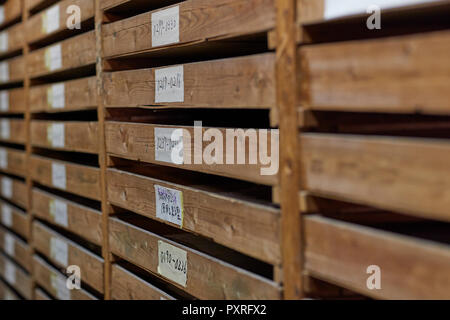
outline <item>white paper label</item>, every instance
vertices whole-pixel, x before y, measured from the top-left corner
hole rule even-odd
[[[47,98],[49,106],[54,109],[63,109],[65,106],[65,84],[63,83],[58,83],[60,84],[55,84],[50,87],[47,92]]]
[[[54,222],[57,224],[66,228],[68,227],[68,210],[67,203],[63,201],[56,199],[52,199],[49,203],[49,210]]]
[[[64,241],[58,238],[54,237],[53,236],[50,240],[50,254],[53,259],[58,263],[63,266],[68,266],[68,244]]]
[[[381,10],[420,4],[433,2],[437,2],[439,0],[325,0],[324,15],[325,20],[359,14],[363,14],[367,13],[368,8],[373,5],[377,6],[381,8]]]
[[[155,189],[156,207],[156,217],[163,220],[177,225],[181,227],[183,226],[183,193],[180,191],[172,189],[157,185],[154,186]]]
[[[14,257],[15,253],[15,242],[14,238],[10,234],[6,233],[4,235],[4,249],[6,253],[12,257]]]
[[[44,33],[47,34],[51,33],[59,29],[60,11],[59,5],[56,5],[46,10],[42,17],[42,28]]]
[[[46,67],[49,71],[53,71],[62,68],[62,51],[61,44],[56,44],[46,49],[45,54],[45,61]]]
[[[158,273],[163,276],[185,287],[186,287],[187,277],[187,253],[186,251],[158,239]]]
[[[156,161],[169,162],[167,163],[182,164],[183,162],[183,142],[182,129],[162,128],[154,128],[155,158]]]
[[[155,103],[174,102],[184,102],[184,65],[169,67],[165,68],[155,69]]]
[[[13,183],[11,179],[7,177],[2,177],[2,182],[1,180],[2,186],[2,195],[6,198],[10,199],[12,196],[13,186],[12,188]]]
[[[0,7],[0,24],[3,24],[5,19],[4,8],[4,7],[2,4]]]
[[[179,6],[175,6],[167,9],[162,10],[152,13],[151,17],[152,27],[152,45],[153,47],[176,43],[180,42],[179,41],[179,35],[180,31],[179,24]]]
[[[7,91],[1,91],[0,94],[0,111],[5,112],[9,111],[9,92]]]
[[[2,148],[0,148],[0,168],[3,169],[7,169],[8,167],[8,153],[6,149]]]
[[[12,227],[13,223],[12,208],[9,206],[5,204],[2,204],[1,211],[2,209],[2,215],[1,219],[2,223],[3,224],[7,227]]]
[[[8,51],[9,47],[9,36],[7,31],[5,31],[0,33],[0,52],[4,52]]]
[[[5,278],[7,281],[9,283],[13,285],[15,284],[16,280],[16,268],[14,264],[7,260],[5,260]]]
[[[64,164],[54,163],[52,163],[52,185],[55,187],[65,190],[66,188],[66,168]]]
[[[0,135],[2,139],[10,139],[10,121],[7,119],[1,119],[0,122]]]
[[[65,144],[65,127],[63,123],[52,123],[54,124],[50,124],[47,128],[47,138],[50,145],[55,148],[64,148]]]
[[[8,82],[9,80],[9,66],[8,62],[1,62],[0,65],[0,81],[3,82]]]
[[[60,300],[71,300],[71,294],[69,289],[68,289],[66,284],[67,280],[64,276],[55,273],[51,273],[51,285],[52,287],[55,291],[56,297]]]

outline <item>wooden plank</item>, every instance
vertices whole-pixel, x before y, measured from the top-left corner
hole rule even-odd
[[[0,253],[0,276],[10,285],[26,299],[31,299],[32,295],[32,283],[30,275],[27,273],[4,254]]]
[[[374,137],[322,134],[305,134],[301,136],[303,152],[301,161],[304,175],[302,179],[303,189],[329,197],[357,203],[431,219],[450,221],[450,217],[448,209],[450,205],[450,192],[449,184],[450,168],[448,164],[450,160],[450,144],[446,141],[442,140],[387,137]]]
[[[2,37],[6,37],[6,40],[2,46],[0,46],[0,55],[4,55],[21,50],[25,43],[24,38],[24,29],[22,23],[18,23],[8,28],[3,31],[1,31]]]
[[[24,3],[25,10],[29,11],[34,10],[32,11],[37,10],[43,7],[47,6],[56,2],[60,0],[25,0]]]
[[[12,58],[0,62],[0,65],[2,65],[0,75],[0,84],[9,84],[19,82],[24,80],[25,74],[25,60],[21,55],[16,57]]]
[[[74,121],[65,121],[63,122],[39,120],[33,120],[31,123],[31,144],[36,147],[67,151],[91,153],[98,153],[99,148],[98,141],[98,122]]]
[[[107,73],[103,75],[104,88],[103,92],[106,107],[168,106],[190,108],[235,108],[268,109],[275,105],[274,60],[273,52],[243,57],[223,59],[203,62],[183,64],[183,87],[184,97],[182,102],[156,102],[164,100],[155,100],[155,72],[165,68],[155,68]]]
[[[95,31],[90,31],[44,48],[31,52],[27,57],[27,71],[30,77],[33,78],[53,74],[53,73],[71,70],[95,64]]]
[[[0,7],[3,7],[4,15],[4,16],[3,20],[0,20],[0,28],[12,22],[17,20],[21,17],[22,9],[22,1],[17,1],[11,0],[13,1],[7,1],[3,3]]]
[[[450,279],[448,271],[450,267],[450,246],[375,229],[356,225],[318,216],[307,216],[305,220],[305,236],[306,240],[305,265],[306,270],[319,278],[333,282],[367,296],[382,299],[448,299],[450,295],[449,289]],[[368,290],[366,283],[370,275],[365,272],[370,265],[378,265],[381,270],[381,290]]]
[[[91,242],[100,246],[102,245],[102,237],[101,212],[74,202],[54,195],[34,187],[32,200],[33,202],[32,211],[35,216],[59,227],[69,231]]]
[[[27,174],[26,156],[25,152],[17,149],[7,148],[1,147],[0,149],[3,154],[5,154],[5,161],[1,161],[3,162],[0,168],[3,172],[8,173],[15,175],[24,177]]]
[[[34,294],[35,300],[43,301],[46,300],[51,300],[53,299],[44,292],[44,291],[38,288],[37,287],[34,291]]]
[[[156,186],[178,191],[182,193],[183,208],[182,217],[180,223],[183,229],[196,233],[211,239],[218,243],[272,264],[281,263],[279,242],[280,232],[279,210],[267,206],[255,204],[232,196],[225,192],[219,192],[213,188],[203,188],[195,182],[184,185],[138,175],[114,169],[108,169],[107,174],[108,186],[107,190],[109,203],[129,210],[150,218],[179,227],[180,225],[170,223],[166,220],[157,217],[156,208]]]
[[[0,114],[18,114],[25,113],[27,104],[26,99],[25,92],[23,88],[13,88],[15,89],[4,90],[0,91],[0,95],[5,97],[3,101],[0,102]]]
[[[439,114],[450,114],[450,108],[447,82],[449,81],[450,67],[448,60],[448,53],[450,49],[450,31],[439,31],[427,33],[378,39],[325,44],[314,46],[304,46],[299,49],[298,56],[302,62],[299,73],[303,80],[298,87],[299,97],[303,107],[315,110],[325,110],[367,112],[385,112]]]
[[[27,33],[26,38],[28,43],[33,43],[44,39],[61,32],[67,30],[66,22],[69,16],[66,12],[69,6],[74,5],[78,6],[81,11],[81,26],[83,29],[83,23],[88,20],[94,18],[94,1],[90,0],[64,0],[57,3],[44,11],[30,17],[26,23],[26,27]],[[52,13],[53,11],[58,13]]]
[[[27,240],[29,233],[28,234],[29,227],[28,218],[27,213],[15,207],[8,204],[7,202],[0,200],[0,205],[1,219],[0,221],[2,225],[12,230]]]
[[[74,111],[91,109],[95,109],[97,101],[96,77],[89,77],[48,85],[48,84],[30,87],[30,112],[51,112]]]
[[[223,138],[219,143],[222,142],[224,147],[223,154],[223,159],[218,160],[224,164],[215,163],[209,164],[204,163],[198,164],[194,163],[195,159],[193,153],[198,157],[203,155],[205,148],[211,143],[205,142],[200,146],[201,137],[197,139],[198,146],[194,146],[194,127],[158,126],[160,125],[126,123],[116,122],[106,122],[106,152],[111,155],[128,159],[180,168],[200,172],[220,175],[266,185],[277,185],[277,171],[273,169],[272,175],[263,175],[262,170],[270,165],[264,166],[258,158],[258,146],[259,136],[262,134],[267,137],[268,145],[266,145],[269,151],[271,147],[271,135],[259,130],[253,130],[254,136],[250,139],[246,139],[241,135],[243,141],[250,141],[245,148],[245,150],[239,151],[235,143],[234,159],[237,159],[238,152],[245,152],[245,159],[249,159],[249,155],[252,155],[255,164],[250,164],[250,160],[242,161],[246,164],[237,164],[237,160],[233,160],[235,164],[226,164],[226,144],[232,142],[227,142],[226,133],[226,129],[216,129],[216,131],[221,133]],[[183,164],[174,164],[170,158],[168,161],[159,161],[155,160],[155,135],[154,133],[156,128],[183,129],[183,153],[184,155]],[[273,161],[278,161],[278,149],[274,147]],[[273,130],[272,135],[278,139],[278,130]],[[205,132],[208,128],[196,129],[198,133]],[[231,157],[232,151],[230,149],[229,156]],[[232,140],[231,136],[228,140]],[[252,131],[249,131],[250,136]]]
[[[47,227],[40,222],[34,221],[33,224],[33,245],[35,249],[44,255],[53,263],[59,267],[66,268],[71,265],[75,265],[79,266],[82,273],[82,281],[89,285],[94,289],[101,293],[104,293],[103,274],[103,259],[80,246],[74,242],[68,239]]]
[[[11,258],[15,261],[22,267],[29,272],[31,271],[31,249],[29,245],[18,237],[4,228],[0,226],[0,248]]]
[[[1,280],[0,281],[0,300],[21,300],[21,298],[12,290],[6,285],[6,283]]]
[[[404,10],[419,9],[430,7],[438,7],[443,4],[448,4],[449,0],[409,0],[403,1],[381,0],[371,0],[363,1],[359,0],[351,1],[347,1],[344,5],[338,0],[297,0],[297,12],[298,22],[304,24],[318,23],[331,20],[344,19],[357,16],[367,16],[366,10],[372,5],[379,6],[384,13],[388,12]]]
[[[17,119],[3,118],[0,117],[0,141],[12,143],[23,144],[26,142],[26,126],[25,121],[21,119]]]
[[[34,276],[37,283],[54,297],[60,300],[98,300],[94,296],[82,288],[79,290],[68,290],[65,285],[66,285],[66,278],[63,274],[40,258],[36,256],[33,257],[34,269]]]
[[[166,278],[166,280],[184,290],[188,293],[200,299],[279,299],[281,292],[277,284],[271,281],[192,249],[175,243],[157,235],[114,218],[110,218],[109,223],[110,233],[109,237],[111,252],[143,268],[159,277],[158,269],[158,249],[162,242],[167,243],[185,252],[187,261],[186,286]]]
[[[31,161],[31,173],[33,180],[43,185],[73,193],[84,197],[96,200],[100,200],[99,168],[55,160],[38,156],[32,156]],[[65,179],[61,178],[60,172],[63,176],[65,171]],[[52,173],[56,174],[52,177]],[[65,181],[65,189],[64,186],[64,179]]]
[[[105,57],[112,57],[132,53],[151,51],[163,47],[208,41],[218,38],[224,39],[244,35],[266,32],[275,26],[275,15],[274,0],[187,0],[173,6],[163,8],[105,25],[102,33],[104,53]],[[152,16],[164,10],[171,10],[176,7],[178,8],[178,23],[175,27],[179,29],[177,41],[162,45],[157,42],[160,37],[156,36],[152,26],[153,25]]]
[[[2,197],[3,197],[11,201],[15,204],[23,208],[28,208],[28,204],[27,187],[23,181],[0,174],[0,181],[1,185],[0,189]]]
[[[111,296],[113,300],[174,300],[174,298],[170,295],[161,290],[118,265],[112,265],[112,273]]]

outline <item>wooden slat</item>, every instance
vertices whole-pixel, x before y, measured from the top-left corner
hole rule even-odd
[[[25,152],[20,150],[9,148],[5,148],[1,148],[6,154],[7,162],[4,167],[0,169],[4,172],[12,174],[19,176],[25,176],[27,172],[26,160],[26,156]]]
[[[15,207],[8,204],[7,202],[0,200],[0,208],[1,216],[0,223],[6,227],[12,230],[27,240],[29,234],[28,230],[29,230],[28,218],[26,213],[19,209]]]
[[[69,192],[95,200],[100,200],[99,168],[94,167],[49,159],[39,156],[32,156],[31,161],[31,173],[33,180],[43,185],[50,187],[55,188]],[[66,188],[64,189],[52,184],[52,163],[60,164],[65,166],[66,184]]]
[[[34,269],[34,276],[37,283],[54,297],[58,299],[58,291],[63,289],[59,289],[54,279],[60,278],[65,279],[66,277],[56,269],[47,263],[42,259],[36,256],[33,257]],[[69,300],[98,300],[94,296],[82,288],[79,290],[70,290]],[[65,280],[64,282],[60,281],[65,285]]]
[[[341,285],[366,296],[382,299],[450,299],[450,278],[448,270],[450,269],[450,246],[411,237],[402,236],[394,233],[373,229],[318,216],[307,216],[305,220],[306,257],[305,266],[307,272],[322,279]],[[370,265],[378,265],[381,270],[381,290],[369,290],[366,284],[370,274],[365,273]]]
[[[1,280],[0,281],[0,300],[21,300],[19,296],[12,290],[6,285],[6,283]]]
[[[2,4],[4,12],[4,18],[3,22],[0,22],[0,27],[2,27],[7,24],[8,24],[13,21],[17,20],[21,17],[22,5],[21,7],[22,1],[18,1],[10,0]]]
[[[0,77],[0,84],[7,84],[19,82],[24,80],[25,74],[25,60],[22,56],[19,56],[5,60],[0,63],[5,64],[7,64],[7,73],[4,73],[4,77]]]
[[[76,5],[80,8],[81,12],[81,28],[83,28],[83,22],[94,17],[94,1],[90,0],[64,0],[59,2],[50,8],[30,17],[26,24],[26,28],[27,32],[26,38],[28,43],[32,43],[46,38],[57,33],[62,31],[67,30],[66,23],[67,19],[69,16],[66,12],[68,7],[72,5]],[[55,25],[59,28],[53,31],[46,29],[44,21],[45,21],[44,16],[48,17],[47,10],[53,10],[55,6],[59,6],[59,22]]]
[[[25,0],[24,3],[25,10],[29,10],[28,11],[37,9],[47,5],[52,4],[59,1],[60,0]]]
[[[64,88],[64,105],[57,108],[53,107],[52,98],[53,100],[53,91],[54,85],[45,85],[35,86],[30,88],[30,112],[51,112],[72,111],[90,109],[94,109],[96,105],[97,94],[96,89],[96,77],[89,77],[63,82]]]
[[[60,267],[65,268],[71,265],[75,265],[79,266],[82,272],[82,281],[89,285],[102,294],[104,290],[103,277],[103,259],[100,257],[90,252],[74,242],[66,238],[42,224],[42,223],[35,221],[33,224],[33,245],[35,249],[47,257],[51,262]],[[52,241],[57,241],[53,239],[56,239],[67,245],[67,265],[63,265],[57,254],[59,253],[53,251],[59,248],[52,248]]]
[[[427,139],[422,139],[390,137],[375,137],[317,134],[305,134],[301,136],[303,177],[303,190],[319,193],[325,196],[377,207],[382,209],[415,215],[420,217],[450,221],[449,209],[450,203],[450,144],[446,141]]]
[[[7,37],[6,47],[2,47],[0,50],[0,55],[11,53],[16,51],[21,50],[24,45],[24,31],[23,24],[19,23],[14,25],[10,27],[5,30],[1,31],[4,35],[2,35]]]
[[[274,0],[187,0],[177,4],[179,12],[179,42],[169,45],[180,45],[210,40],[217,38],[225,39],[235,36],[254,34],[267,31],[274,27],[275,19]],[[109,57],[132,53],[155,50],[152,41],[152,14],[174,7],[170,6],[105,25],[102,34],[105,57]]]
[[[27,72],[31,78],[48,75],[54,73],[83,67],[95,64],[95,31],[90,31],[68,39],[53,45],[31,52],[27,57]],[[60,65],[51,65],[52,63],[50,57],[50,51],[60,45],[61,61]]]
[[[40,300],[38,301],[47,300],[51,300],[53,299],[49,296],[42,290],[38,288],[34,290],[34,294],[35,300]]]
[[[450,50],[450,30],[371,40],[365,40],[300,47],[298,55],[301,62],[300,75],[303,79],[298,90],[303,107],[315,110],[326,110],[368,112],[382,112],[444,114],[450,114],[450,102],[447,83],[450,79],[450,65],[447,54]]]
[[[174,300],[174,298],[168,294],[123,268],[117,265],[112,265],[112,273],[111,296],[113,300]]]
[[[6,198],[19,206],[23,208],[28,208],[28,203],[27,188],[26,184],[22,181],[18,179],[8,177],[0,174],[0,182],[1,184],[0,189],[2,197]],[[9,190],[9,185],[11,185],[11,190]]]
[[[318,23],[331,20],[340,19],[357,16],[367,16],[366,10],[370,5],[377,5],[385,12],[389,12],[397,10],[406,10],[414,8],[421,9],[428,7],[438,6],[444,4],[448,4],[449,0],[407,0],[403,1],[377,0],[360,1],[362,0],[347,1],[343,6],[340,2],[340,0],[297,0],[297,15],[299,23],[305,24]]]
[[[62,122],[39,120],[33,120],[31,123],[31,143],[33,146],[52,149],[90,153],[98,153],[98,122],[74,121],[68,121]],[[59,126],[58,130],[62,127],[63,132],[59,131],[55,133],[55,126]],[[59,145],[60,141],[58,139],[64,140],[64,144]],[[59,134],[64,134],[63,138],[58,137]]]
[[[160,106],[210,108],[251,108],[268,109],[275,105],[274,62],[275,54],[267,53],[243,57],[185,64],[183,65],[184,81],[184,97],[183,102],[155,102],[155,72],[161,68],[144,69],[109,73],[104,73],[103,79],[104,83],[104,98],[106,107]]]
[[[149,271],[158,276],[158,241],[163,241],[187,252],[187,280],[185,288],[169,279],[165,279],[196,297],[202,299],[279,299],[281,292],[279,287],[273,282],[194,250],[165,239],[157,235],[126,223],[115,218],[109,218],[111,252]]]
[[[32,295],[32,283],[30,275],[3,254],[0,253],[0,276],[26,299],[31,299]]]
[[[148,124],[140,124],[113,122],[106,122],[106,143],[107,153],[114,156],[145,162],[171,166],[201,172],[214,174],[248,181],[268,185],[277,185],[277,171],[272,175],[261,175],[261,168],[270,167],[262,165],[260,161],[256,159],[256,164],[249,164],[249,160],[246,160],[246,164],[236,164],[237,160],[234,161],[235,164],[226,164],[226,136],[225,129],[218,129],[224,138],[223,144],[224,148],[223,153],[223,164],[194,164],[194,158],[192,150],[195,150],[194,143],[194,127],[188,127],[160,126]],[[155,128],[170,128],[174,129],[178,128],[183,129],[190,133],[191,138],[185,132],[183,137],[184,157],[184,164],[177,164],[155,160],[155,141],[154,132]],[[258,159],[258,144],[259,136],[251,142],[247,143],[246,152],[246,159],[249,159],[249,154],[253,154]],[[267,147],[269,151],[271,138],[270,135],[266,138],[269,144]],[[204,142],[202,148],[202,155],[204,149],[209,143]],[[192,153],[190,164],[187,159],[189,153]],[[188,151],[189,143],[191,146],[191,152]],[[278,157],[274,155],[273,159],[277,161]],[[237,148],[235,148],[235,160],[236,159]],[[273,132],[278,136],[278,131]],[[203,128],[204,132],[208,128]],[[201,152],[196,152],[199,156]]]
[[[2,118],[0,116],[0,130],[1,132],[0,137],[0,141],[12,143],[23,144],[26,142],[26,125],[24,120],[20,119],[16,119]]]
[[[22,267],[29,272],[31,271],[31,249],[29,245],[18,237],[13,234],[6,229],[0,226],[0,248],[11,258],[15,261]],[[10,252],[7,251],[12,249],[12,251]]]
[[[102,242],[101,212],[65,199],[59,197],[34,187],[32,200],[33,202],[33,214],[37,217],[67,230],[97,245],[101,246]],[[67,206],[67,211],[64,208],[62,215],[67,212],[67,220],[63,217],[57,217],[62,214],[55,208],[57,202]],[[68,224],[64,224],[66,220]]]
[[[279,223],[279,210],[269,207],[234,198],[225,192],[219,193],[212,188],[208,189],[200,188],[195,183],[186,185],[178,184],[108,168],[107,176],[108,186],[108,201],[112,204],[157,220],[156,211],[155,186],[161,186],[182,192],[183,202],[183,217],[182,228],[212,239],[218,243],[256,258],[274,264],[280,263],[280,257],[279,238],[280,234]]]
[[[16,114],[25,113],[26,109],[26,103],[27,105],[25,93],[23,88],[16,88],[12,89],[0,91],[0,94],[5,95],[7,98],[5,102],[1,102],[1,107],[0,114]]]

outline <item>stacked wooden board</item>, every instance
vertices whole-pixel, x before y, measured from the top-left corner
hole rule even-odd
[[[449,104],[450,0],[367,1],[311,0],[7,0],[0,3],[0,299],[72,300],[121,299],[229,299],[372,298],[383,299],[450,298],[449,181]],[[381,29],[376,28],[377,9],[381,10]]]
[[[450,195],[448,189],[450,145],[448,139],[450,103],[448,92],[450,76],[448,16],[450,8],[450,1],[349,1],[347,6],[339,6],[337,1],[298,1],[297,23],[300,27],[297,38],[298,83],[295,91],[298,108],[298,123],[300,127],[298,164],[300,169],[299,207],[304,214],[303,223],[304,233],[303,270],[307,275],[342,286],[366,296],[382,299],[450,299],[450,251],[448,231]],[[365,25],[369,16],[365,10],[371,3],[381,7],[381,31],[367,29],[363,32],[352,32],[355,25]],[[341,34],[321,36],[320,30],[332,29],[336,26],[340,30],[347,28],[348,41]],[[388,27],[401,24],[402,28]],[[381,280],[374,280],[378,274]]]
[[[102,65],[101,83],[104,108],[108,114],[105,124],[105,139],[108,168],[106,174],[109,223],[109,246],[113,257],[111,269],[110,292],[112,299],[181,298],[222,299],[281,299],[281,281],[279,274],[281,264],[279,210],[272,204],[271,187],[278,185],[277,174],[263,175],[259,172],[266,166],[258,160],[249,164],[221,164],[226,158],[216,158],[211,165],[204,163],[202,156],[208,145],[202,135],[213,132],[225,142],[226,131],[238,129],[246,122],[242,136],[229,139],[245,140],[246,130],[254,125],[255,140],[250,138],[244,154],[247,158],[258,149],[259,138],[269,129],[269,111],[275,107],[275,54],[267,50],[267,33],[275,26],[275,9],[273,0],[244,0],[210,1],[189,0],[148,3],[133,1],[99,1],[103,23],[101,27]],[[278,130],[269,131],[266,148],[277,143]],[[177,146],[183,154],[181,161],[175,161],[171,155]],[[241,121],[240,117],[249,117],[250,121]],[[177,131],[182,134],[177,138],[172,134]]]
[[[28,124],[26,95],[24,87],[25,74],[24,41],[24,24],[22,20],[22,2],[10,0],[0,4],[1,15],[0,16],[0,178],[1,182],[0,197],[1,218],[0,223],[0,285],[1,289],[0,297],[6,299],[32,299],[32,291],[31,260],[32,254],[30,243],[30,217],[27,212],[30,205],[27,184],[28,171],[27,162]]]
[[[26,1],[26,39],[29,50],[26,65],[29,82],[29,104],[31,116],[30,131],[31,152],[29,166],[32,183],[31,190],[32,201],[31,212],[33,216],[32,231],[34,255],[33,262],[37,298],[70,299],[95,299],[103,297],[104,291],[102,245],[101,191],[99,161],[99,136],[97,111],[96,62],[96,43],[94,27],[94,2],[89,0],[73,1],[64,0],[60,1]],[[82,14],[77,28],[75,20],[70,26],[71,5],[78,6]],[[68,276],[75,286],[78,275],[81,279],[81,290],[69,290],[66,284]],[[69,266],[79,268],[80,274],[73,271]]]

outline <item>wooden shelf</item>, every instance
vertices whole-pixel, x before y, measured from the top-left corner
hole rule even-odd
[[[25,144],[27,140],[26,137],[26,124],[24,120],[20,119],[14,119],[4,118],[0,117],[0,141],[5,142],[19,144]]]
[[[22,1],[7,1],[0,6],[3,7],[4,14],[4,18],[3,21],[0,21],[0,28],[1,28],[15,21],[19,20],[22,14]]]
[[[15,261],[23,268],[29,272],[31,272],[32,267],[31,262],[31,249],[29,245],[18,237],[4,228],[0,226],[0,248],[2,248],[7,255]]]
[[[110,248],[112,253],[148,271],[157,276],[162,277],[157,271],[163,269],[158,267],[159,263],[158,250],[167,244],[176,251],[185,252],[187,266],[185,286],[182,279],[175,280],[164,278],[165,280],[199,299],[280,299],[280,288],[276,283],[222,261],[200,252],[176,243],[150,232],[115,218],[109,218],[109,225],[110,230],[109,237]],[[146,243],[146,249],[142,248],[141,243]],[[229,286],[230,283],[236,283],[236,285]]]
[[[5,155],[6,161],[3,161],[1,170],[5,173],[11,174],[23,177],[25,177],[27,169],[26,160],[26,156],[25,152],[20,150],[9,148],[4,148],[2,147],[0,148]]]
[[[29,225],[27,213],[11,205],[4,201],[0,200],[1,216],[1,224],[10,229],[24,238],[27,239],[29,238]]]
[[[1,186],[0,188],[2,197],[6,198],[19,206],[23,208],[28,208],[28,200],[27,187],[24,181],[14,178],[0,174],[0,180]]]
[[[275,55],[271,53],[260,54],[242,57],[192,63],[176,66],[182,73],[182,85],[177,86],[183,93],[183,98],[173,98],[178,102],[165,102],[172,100],[164,96],[164,90],[159,91],[157,98],[155,87],[156,79],[163,79],[161,75],[171,67],[143,69],[117,72],[105,72],[103,78],[104,88],[103,92],[105,107],[155,107],[167,106],[185,108],[234,108],[269,109],[275,105],[275,84],[273,79],[275,70]]]
[[[31,299],[32,295],[32,283],[30,275],[27,273],[10,259],[4,255],[5,254],[0,253],[0,276],[10,285],[26,299]]]
[[[48,84],[31,87],[29,92],[30,98],[30,111],[34,113],[43,112],[53,113],[60,112],[86,110],[96,108],[97,101],[96,78],[94,77],[89,77],[87,78],[77,79],[54,84]]]
[[[82,271],[83,269],[82,281],[101,293],[104,292],[103,274],[104,266],[103,259],[84,248],[47,227],[40,222],[34,221],[33,224],[33,245],[36,250],[47,257],[51,262],[60,267],[65,268],[71,265],[78,265]]]
[[[0,115],[9,114],[22,114],[26,112],[26,107],[27,105],[25,92],[23,88],[16,88],[14,89],[4,90],[0,91],[0,95],[4,95],[5,99],[4,101],[0,102]]]
[[[1,62],[0,63],[0,85],[8,85],[20,82],[24,80],[25,76],[25,59],[21,56],[17,56],[19,57],[10,58]]]
[[[82,288],[79,290],[68,290],[66,286],[66,277],[55,268],[48,264],[41,258],[37,256],[33,256],[34,270],[34,275],[37,283],[49,293],[54,297],[59,300],[96,300],[98,299]]]
[[[0,47],[0,56],[8,55],[14,52],[20,52],[24,45],[24,30],[23,25],[20,23],[12,26],[2,31],[0,37],[4,37],[4,41]]]
[[[5,300],[21,300],[21,299],[14,291],[9,288],[3,280],[0,280],[0,299]]]
[[[102,242],[101,212],[83,205],[77,203],[57,196],[37,188],[34,188],[32,196],[33,204],[33,214],[39,218],[79,236],[97,245],[101,246]]]
[[[64,151],[71,151],[97,154],[99,149],[98,141],[99,135],[97,122],[73,121],[57,121],[33,120],[31,123],[31,144],[36,147],[46,148]]]
[[[64,161],[54,160],[47,158],[33,155],[31,158],[31,173],[33,180],[43,185],[68,192],[91,199],[100,200],[100,171],[98,168],[89,166],[76,164]]]

